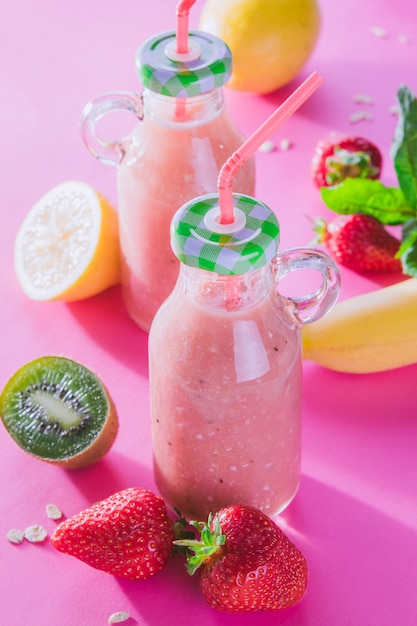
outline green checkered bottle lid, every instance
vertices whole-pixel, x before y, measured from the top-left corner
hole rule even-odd
[[[246,195],[233,193],[234,222],[230,224],[220,224],[219,194],[210,194],[198,197],[184,204],[175,214],[171,223],[171,246],[178,259],[186,265],[225,275],[234,275],[243,274],[257,269],[269,263],[278,252],[280,228],[275,214],[262,202]]]
[[[143,86],[154,92],[168,96],[185,98],[205,93],[223,85],[229,80],[231,73],[232,58],[230,49],[221,39],[211,34],[200,31],[190,31],[188,37],[188,53],[176,53],[176,31],[167,31],[156,35],[144,42],[136,54],[136,67],[138,76]]]

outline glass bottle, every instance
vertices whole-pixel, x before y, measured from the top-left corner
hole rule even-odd
[[[169,227],[174,213],[188,200],[216,190],[218,173],[225,162],[243,142],[244,138],[232,119],[226,106],[223,87],[231,75],[231,53],[225,43],[212,35],[198,31],[189,31],[189,53],[176,53],[175,48],[175,32],[160,33],[148,40],[139,48],[136,58],[138,76],[144,87],[141,94],[118,93],[99,96],[85,107],[81,120],[82,137],[92,154],[105,163],[117,166],[118,203],[122,257],[122,293],[128,312],[140,327],[147,332],[158,308],[172,290],[178,275],[179,263],[170,246]],[[113,141],[104,140],[99,134],[97,124],[103,116],[115,111],[130,111],[140,120],[128,137]],[[254,194],[255,174],[254,159],[250,158],[235,179],[234,190],[248,195]]]
[[[299,484],[301,461],[302,371],[301,326],[319,319],[332,307],[338,297],[340,280],[336,265],[324,252],[308,248],[295,248],[278,254],[279,223],[271,210],[259,201],[241,194],[234,194],[235,223],[231,227],[219,225],[216,193],[188,202],[177,212],[172,223],[172,246],[182,265],[174,290],[159,310],[152,324],[149,339],[149,355],[152,434],[155,478],[159,491],[169,505],[178,509],[189,519],[202,520],[223,506],[239,503],[255,506],[273,518],[293,500]],[[298,298],[283,297],[278,290],[279,280],[291,271],[306,268],[315,270],[321,275],[321,285],[314,291]]]

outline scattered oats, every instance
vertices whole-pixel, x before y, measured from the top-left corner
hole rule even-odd
[[[130,618],[130,614],[129,613],[124,611],[120,611],[120,612],[113,613],[108,619],[108,623],[111,624],[120,623],[129,619]]]
[[[398,104],[393,104],[389,109],[389,113],[392,115],[399,115],[400,111],[400,108]]]
[[[292,145],[291,141],[287,138],[283,138],[280,142],[280,150],[283,151],[287,151]]]
[[[51,503],[51,504],[46,505],[46,511],[47,517],[53,520],[57,520],[62,518],[63,515],[61,511],[56,505]]]
[[[359,112],[353,113],[349,116],[349,122],[351,123],[355,123],[360,121],[364,119],[364,112],[360,111]]]
[[[259,146],[259,151],[264,152],[269,152],[274,151],[276,147],[273,141],[272,140],[268,140]]]
[[[366,111],[359,111],[354,113],[349,116],[349,122],[352,123],[356,123],[364,120],[371,121],[373,120],[373,115]]]
[[[22,543],[24,539],[24,532],[18,529],[10,529],[6,535],[6,536],[9,542],[16,544],[18,544]]]
[[[378,37],[383,38],[387,37],[387,31],[383,28],[375,26],[371,28],[371,32],[374,36]]]
[[[406,45],[409,43],[409,39],[407,35],[401,34],[398,36],[398,40],[401,44]]]
[[[356,103],[364,104],[368,104],[370,105],[374,103],[374,101],[372,97],[365,94],[357,94],[353,97],[353,101]]]
[[[26,528],[24,532],[24,537],[29,541],[34,543],[38,542],[42,542],[46,539],[47,535],[47,531],[43,527],[39,525],[33,525]]]

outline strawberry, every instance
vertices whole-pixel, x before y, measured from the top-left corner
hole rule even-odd
[[[224,611],[241,613],[250,611],[283,609],[298,604],[306,591],[308,572],[307,564],[303,555],[271,519],[259,510],[250,506],[234,505],[224,508],[209,518],[208,523],[190,522],[201,534],[200,541],[179,540],[175,542],[192,550],[195,554],[188,557],[187,569],[191,575],[201,566],[200,588],[206,601],[215,609]]]
[[[315,149],[310,167],[310,173],[314,183],[319,188],[338,184],[348,177],[355,178],[361,178],[378,179],[381,173],[382,157],[379,148],[363,137],[352,137],[338,133],[331,133],[329,136],[319,142]]]
[[[146,579],[158,573],[166,564],[173,550],[174,532],[174,525],[170,519],[163,499],[147,490],[139,488],[128,488],[113,495],[106,499],[96,503],[85,510],[61,523],[55,530],[50,539],[52,546],[57,550],[73,556],[95,568],[117,576],[129,579]]]
[[[363,214],[355,214],[351,215],[340,215],[328,224],[322,219],[317,220],[314,229],[318,235],[315,241],[317,243],[325,243],[331,255],[335,261],[358,272],[369,272],[380,273],[397,272],[402,270],[401,260],[395,256],[400,247],[400,241],[388,232],[376,218]]]

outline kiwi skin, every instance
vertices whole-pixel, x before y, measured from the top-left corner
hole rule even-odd
[[[109,451],[113,444],[118,432],[119,422],[117,412],[113,401],[106,387],[98,376],[82,364],[66,357],[46,356],[35,360],[23,366],[14,374],[6,385],[0,397],[0,408],[1,418],[6,428],[11,436],[19,446],[23,450],[32,457],[63,468],[70,469],[74,469],[86,467],[98,461]],[[7,401],[3,401],[8,392],[8,388],[13,384],[13,379],[18,376],[30,367],[45,364],[45,362],[49,363],[66,362],[68,367],[71,363],[87,373],[90,377],[93,376],[97,384],[101,388],[102,400],[104,396],[107,411],[103,426],[91,443],[70,456],[63,456],[59,458],[50,458],[46,455],[40,455],[19,442],[19,440],[13,433],[9,431],[3,411]]]
[[[68,469],[76,469],[90,466],[100,460],[111,448],[117,436],[119,423],[116,408],[104,384],[100,381],[105,392],[109,407],[108,416],[104,426],[99,435],[91,444],[91,445],[80,453],[74,456],[59,460],[55,460],[44,458],[42,460],[60,467]]]

